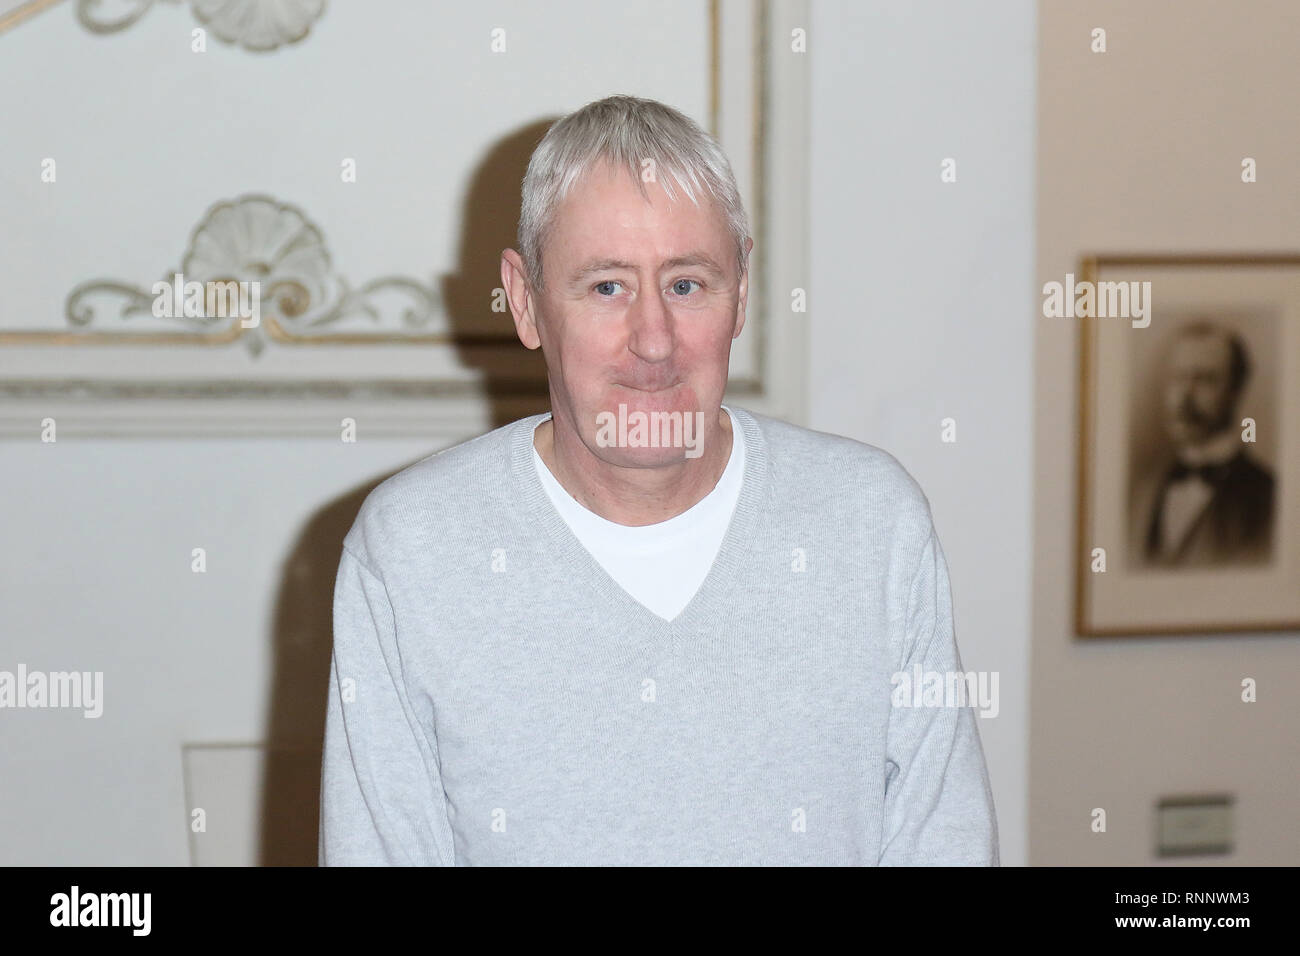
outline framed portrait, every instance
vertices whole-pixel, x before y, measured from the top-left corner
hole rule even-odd
[[[1083,259],[1078,275],[1044,286],[1044,313],[1080,323],[1081,349],[1077,549],[1077,632],[1082,636],[1178,634],[1300,629],[1300,338],[1300,256],[1201,256],[1096,256]]]

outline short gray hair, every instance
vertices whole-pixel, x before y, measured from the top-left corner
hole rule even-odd
[[[719,144],[691,118],[659,101],[617,94],[589,104],[553,123],[533,153],[523,180],[521,212],[517,240],[530,286],[542,289],[542,243],[560,204],[578,179],[600,160],[628,168],[643,197],[649,198],[642,175],[644,161],[653,161],[654,174],[671,200],[676,198],[674,182],[697,207],[701,197],[711,197],[722,211],[735,244],[738,272],[743,275],[747,268],[746,240],[750,238],[748,218],[730,165]]]

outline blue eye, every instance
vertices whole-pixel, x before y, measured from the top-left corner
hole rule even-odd
[[[607,292],[601,292],[602,288],[608,286],[618,286],[622,285],[616,280],[606,280],[597,284],[593,287],[599,295],[606,296],[612,295],[613,291]]]
[[[691,294],[692,290],[688,289],[682,292],[681,287],[685,284],[693,284],[699,287],[700,283],[692,279],[679,279],[674,283],[672,287],[679,295],[684,296]]]

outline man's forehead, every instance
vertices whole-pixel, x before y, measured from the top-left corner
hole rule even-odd
[[[698,268],[720,277],[726,277],[726,269],[713,253],[704,249],[694,249],[664,256],[653,252],[643,254],[619,255],[606,255],[596,254],[583,257],[575,263],[571,273],[571,278],[581,278],[587,275],[608,270],[621,270],[638,271],[646,268],[657,271],[680,268]]]
[[[1229,356],[1229,346],[1225,337],[1219,334],[1186,335],[1175,341],[1171,356],[1175,362],[1182,363],[1226,362]]]
[[[721,280],[731,275],[728,266],[730,234],[724,212],[708,193],[696,195],[698,206],[678,188],[670,199],[659,182],[640,183],[630,170],[599,163],[578,178],[558,208],[547,245],[553,250],[549,257],[566,282],[580,282],[596,272],[615,269],[654,273],[681,267],[698,268]]]
[[[592,170],[577,179],[559,204],[554,223],[572,225],[574,233],[587,234],[591,220],[616,228],[623,225],[633,230],[651,223],[666,231],[696,234],[723,232],[727,231],[726,216],[714,196],[696,187],[693,201],[679,184],[674,184],[671,196],[658,179],[646,183],[632,175],[630,170],[606,166],[607,175],[594,175]]]

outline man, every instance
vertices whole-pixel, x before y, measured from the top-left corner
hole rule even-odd
[[[547,361],[552,409],[429,457],[387,480],[368,497],[344,544],[335,597],[335,641],[324,756],[320,857],[322,864],[998,864],[997,832],[983,754],[970,707],[919,706],[897,691],[898,674],[959,672],[946,567],[924,494],[893,457],[873,447],[722,405],[731,343],[744,328],[751,238],[730,167],[716,143],[684,115],[653,101],[617,96],[593,103],[555,124],[535,150],[524,181],[518,249],[503,253],[502,276],[519,338]]]
[[[1245,455],[1236,408],[1249,374],[1248,355],[1239,337],[1207,322],[1196,322],[1180,330],[1170,347],[1163,372],[1164,423],[1175,450],[1175,461],[1137,494],[1138,514],[1143,515],[1141,553],[1147,564],[1170,567],[1200,567],[1233,563],[1258,563],[1271,558],[1274,482],[1270,473]]]

